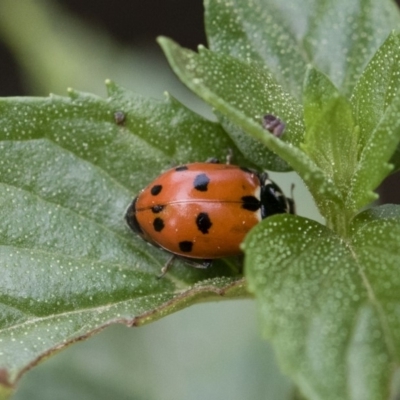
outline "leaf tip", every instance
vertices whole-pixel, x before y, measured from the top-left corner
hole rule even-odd
[[[171,39],[165,36],[158,36],[156,40],[159,45],[160,45],[162,49],[166,49],[167,47],[172,45],[176,45],[176,43]]]
[[[379,199],[379,195],[376,193],[372,191],[367,191],[369,192],[365,193],[364,203],[366,204],[371,203]]]
[[[157,36],[156,41],[159,43],[161,43],[169,40],[170,39],[165,36],[161,35],[159,36]]]
[[[376,192],[371,192],[370,195],[371,201],[375,201],[379,199],[379,194],[375,193]]]
[[[388,175],[395,169],[395,165],[391,163],[386,163],[385,168]]]

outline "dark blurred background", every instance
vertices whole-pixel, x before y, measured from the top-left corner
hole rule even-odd
[[[195,49],[198,44],[206,42],[203,24],[203,0],[157,0],[135,1],[118,0],[111,2],[102,2],[91,0],[83,2],[79,0],[58,0],[70,11],[77,14],[82,18],[105,29],[117,40],[127,45],[138,45],[155,46],[154,38],[160,35],[168,36],[178,41],[181,45]]]
[[[126,47],[136,47],[153,51],[160,51],[155,40],[157,36],[162,35],[170,37],[178,42],[183,46],[195,49],[198,44],[207,44],[203,24],[203,0],[158,0],[136,1],[116,0],[112,1],[80,0],[54,0],[53,3],[57,3],[73,16],[74,15],[86,23],[109,35],[115,41]],[[0,35],[0,96],[8,96],[31,95],[32,91],[24,83],[23,73],[13,50]]]

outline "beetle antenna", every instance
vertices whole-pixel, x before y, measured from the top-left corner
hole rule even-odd
[[[226,159],[226,164],[231,164],[233,157],[233,151],[230,147],[227,152]]]

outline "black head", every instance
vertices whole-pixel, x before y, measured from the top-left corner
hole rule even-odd
[[[270,180],[267,173],[261,173],[259,177],[261,185],[261,215],[263,219],[267,217],[275,214],[286,213],[295,214],[295,204],[293,200],[285,196],[280,188],[274,182]]]

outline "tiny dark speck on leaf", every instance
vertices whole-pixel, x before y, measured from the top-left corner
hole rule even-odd
[[[114,119],[117,125],[123,125],[126,119],[126,114],[122,111],[116,111],[114,114]]]

